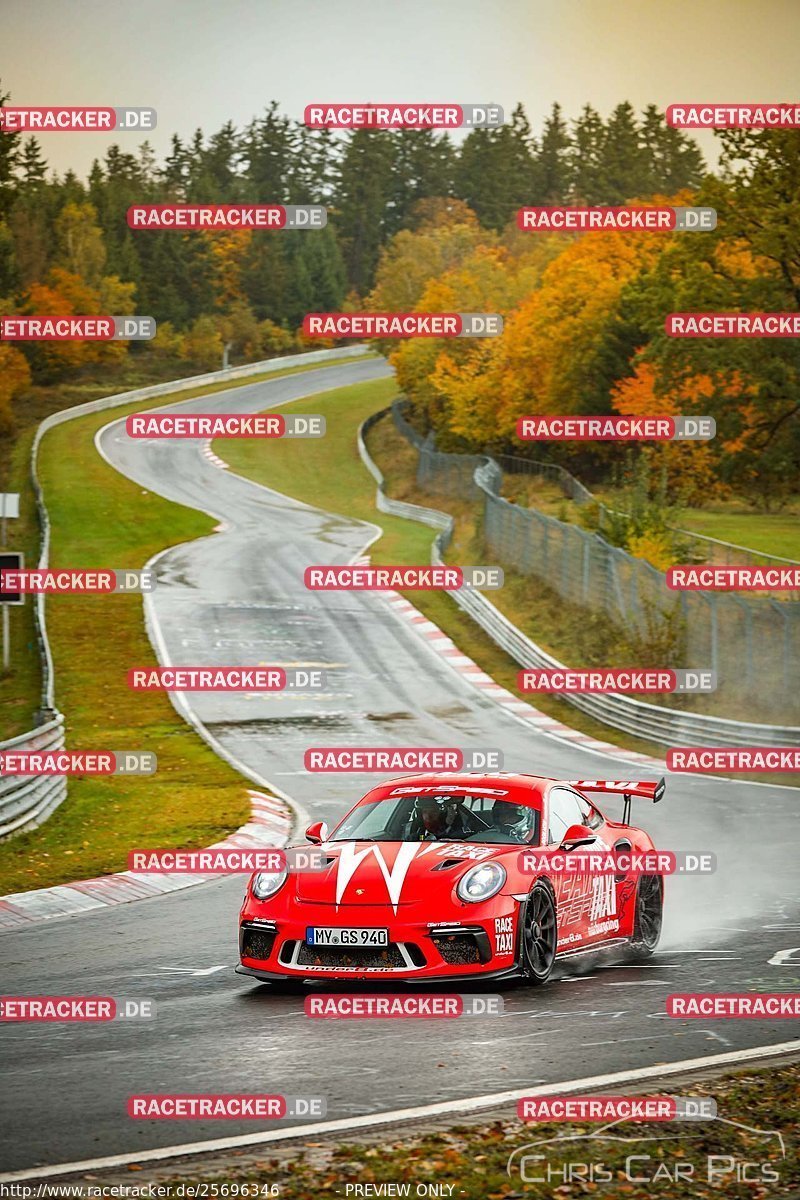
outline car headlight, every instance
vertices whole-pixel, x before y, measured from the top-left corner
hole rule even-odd
[[[506,882],[507,874],[505,868],[497,862],[489,862],[475,865],[461,878],[457,886],[457,895],[464,902],[478,902],[486,900],[497,894]]]
[[[268,899],[277,893],[286,881],[289,869],[285,866],[282,870],[275,872],[259,872],[253,878],[251,886],[253,895],[260,900]]]

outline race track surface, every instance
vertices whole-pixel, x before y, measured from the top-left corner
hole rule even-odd
[[[796,825],[797,791],[675,775],[658,807],[634,804],[634,816],[665,849],[714,850],[720,863],[716,876],[667,880],[666,924],[661,950],[644,968],[575,958],[544,989],[506,988],[504,1016],[488,1020],[331,1022],[306,1019],[300,997],[278,994],[234,974],[241,878],[226,879],[161,898],[110,908],[0,936],[4,994],[95,994],[155,998],[159,1009],[154,1022],[101,1025],[0,1025],[7,1084],[0,1105],[3,1171],[251,1132],[272,1126],[255,1122],[132,1121],[125,1114],[130,1092],[264,1092],[325,1096],[328,1118],[354,1116],[788,1041],[793,1035],[791,1021],[675,1021],[662,1016],[666,994],[685,991],[795,990],[800,984],[800,957],[779,954],[800,944],[795,849],[786,833]],[[303,819],[334,819],[375,781],[375,776],[309,775],[303,769],[303,750],[312,745],[434,745],[503,748],[506,769],[572,778],[655,777],[618,759],[566,744],[526,726],[473,687],[379,596],[363,593],[309,593],[302,584],[306,564],[349,562],[373,539],[375,528],[308,507],[213,466],[196,441],[131,441],[115,420],[98,437],[105,458],[142,487],[218,517],[221,531],[159,556],[152,636],[161,659],[187,665],[282,663],[325,666],[330,686],[320,696],[195,694],[188,697],[195,716],[229,754],[294,799]],[[169,406],[184,411],[249,412],[388,374],[383,361],[367,360],[250,385]]]

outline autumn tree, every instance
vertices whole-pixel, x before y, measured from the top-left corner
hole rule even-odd
[[[0,434],[5,435],[11,432],[14,426],[12,402],[31,382],[31,371],[27,359],[18,349],[8,343],[0,342]]]

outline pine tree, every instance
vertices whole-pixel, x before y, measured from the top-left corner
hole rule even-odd
[[[228,121],[219,131],[211,136],[207,148],[201,153],[201,176],[204,181],[206,192],[203,198],[209,203],[232,203],[239,199],[242,189],[242,184],[237,172],[237,168],[241,154],[239,138],[232,122]]]
[[[651,177],[646,153],[642,145],[635,112],[631,104],[625,101],[614,109],[607,123],[603,161],[604,199],[607,204],[620,205],[631,199],[647,195],[650,190]]]
[[[289,119],[279,114],[277,101],[272,101],[264,116],[255,120],[247,127],[241,140],[241,151],[245,198],[255,203],[288,203],[288,185],[296,144],[295,132]]]
[[[573,123],[573,134],[571,155],[572,167],[572,198],[577,204],[594,205],[602,203],[605,197],[603,183],[603,159],[605,144],[605,128],[601,117],[591,105],[587,104],[582,110],[579,119]]]
[[[450,139],[432,130],[398,130],[393,136],[393,179],[391,209],[387,219],[387,231],[393,233],[402,228],[407,227],[412,209],[419,200],[435,196],[447,196],[452,194],[455,152]]]
[[[330,129],[311,129],[303,125],[296,125],[292,132],[293,157],[288,168],[288,202],[295,204],[324,204],[330,201],[336,176],[341,142],[334,137]]]
[[[334,213],[334,227],[339,237],[350,284],[362,295],[372,284],[380,248],[386,236],[388,206],[392,200],[393,178],[393,138],[388,131],[358,129],[349,136],[339,168],[336,189],[337,204]]]
[[[14,193],[15,172],[20,150],[20,134],[3,130],[0,134],[0,217],[6,215],[10,210],[13,203]],[[4,107],[6,103],[10,98],[10,93],[3,93],[0,86],[0,108]]]
[[[477,214],[482,225],[499,231],[510,221],[521,206],[536,202],[539,190],[539,175],[536,158],[536,146],[522,105],[517,105],[509,123],[498,129],[479,129],[472,132],[463,143],[455,174],[455,191]]]
[[[455,170],[455,194],[467,204],[477,215],[482,224],[496,228],[502,221],[498,216],[498,196],[494,181],[496,158],[495,150],[497,131],[492,129],[479,128],[470,132],[462,143]]]
[[[564,203],[571,191],[573,171],[572,150],[572,141],[559,104],[554,102],[550,115],[545,122],[539,150],[536,160],[538,171],[539,203],[549,205]]]
[[[165,160],[160,176],[166,194],[165,199],[175,202],[185,199],[188,180],[188,156],[186,148],[181,140],[176,134],[171,137],[171,149]]]
[[[648,168],[648,192],[670,195],[687,188],[693,189],[699,186],[705,173],[705,166],[702,154],[695,141],[683,131],[668,126],[664,115],[653,105],[648,105],[643,114],[640,137]]]
[[[19,157],[18,168],[25,188],[31,190],[38,190],[45,181],[47,169],[47,164],[41,152],[41,148],[34,137],[30,137],[24,143]]]

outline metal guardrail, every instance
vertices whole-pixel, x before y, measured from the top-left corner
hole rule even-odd
[[[660,644],[658,660],[684,666],[704,665],[716,672],[720,686],[736,689],[742,697],[753,697],[761,707],[752,718],[766,723],[776,719],[781,711],[800,712],[796,681],[800,668],[800,596],[792,591],[776,596],[707,590],[670,592],[663,572],[641,557],[635,557],[600,534],[561,520],[534,507],[518,505],[501,495],[503,478],[500,467],[479,486],[479,464],[498,461],[492,456],[465,455],[437,451],[432,434],[423,439],[404,419],[405,401],[397,401],[392,409],[395,426],[418,449],[417,483],[430,492],[483,502],[483,535],[488,552],[502,565],[512,566],[518,574],[535,577],[570,604],[576,604],[615,626],[627,640],[632,661],[640,662],[654,644]]]
[[[666,746],[693,745],[741,746],[749,744],[763,746],[800,746],[800,727],[754,724],[706,715],[679,711],[644,702],[617,693],[585,694],[568,693],[561,696],[576,708],[606,725]],[[516,626],[483,593],[460,588],[449,593],[456,603],[522,668],[565,668],[563,664],[546,652]],[[383,474],[366,449],[365,435],[378,421],[394,410],[390,407],[371,415],[358,430],[358,453],[377,484],[376,504],[380,511],[418,521],[441,530],[432,543],[431,560],[434,565],[443,565],[443,555],[452,537],[453,518],[437,510],[393,500],[385,495]],[[476,488],[495,494],[498,466],[486,455],[472,471]],[[431,444],[412,429],[411,441],[419,450]],[[471,461],[481,456],[464,456]]]
[[[32,776],[9,775],[0,777],[0,838],[23,832],[42,823],[67,796],[67,777],[53,776]],[[0,753],[15,749],[22,752],[57,751],[64,747],[64,718],[60,713],[50,720],[31,731],[0,743]]]
[[[556,464],[504,454],[492,454],[492,458],[498,462],[508,475],[531,475],[550,480],[558,485],[564,496],[572,500],[579,506],[595,506],[598,516],[598,532],[603,533],[604,523],[625,513],[614,509],[600,499],[564,467]],[[800,565],[797,560],[770,554],[753,548],[730,542],[668,523],[665,527],[682,537],[690,554],[702,549],[702,561],[726,565],[745,563],[755,565]]]
[[[598,513],[598,530],[602,534],[604,518],[613,518],[615,512],[563,466],[539,460],[492,452],[489,456],[509,475],[533,475],[556,483],[564,496],[572,500],[579,506],[596,506]],[[724,565],[744,563],[760,564],[799,565],[798,561],[764,552],[676,526],[668,525],[669,529],[683,537],[687,543],[700,545],[710,548],[711,554],[702,559]],[[418,449],[433,450],[434,440],[432,433],[425,438],[408,422],[404,414],[409,402],[401,399],[392,406],[392,416],[397,429]],[[467,459],[475,456],[465,455]]]
[[[239,366],[104,397],[53,413],[39,424],[32,444],[30,469],[41,534],[38,568],[45,569],[49,566],[50,544],[50,521],[38,474],[38,452],[43,436],[52,428],[83,416],[204,386],[283,370],[294,365],[323,364],[363,355],[368,347],[359,344],[341,349],[313,351]],[[67,778],[57,776],[25,776],[10,775],[0,777],[0,839],[39,826],[67,797]],[[42,679],[41,707],[37,714],[39,724],[31,731],[0,743],[0,752],[14,748],[27,750],[56,750],[64,747],[64,716],[56,708],[54,663],[47,634],[45,594],[37,594],[34,599],[34,618],[41,661]]]

